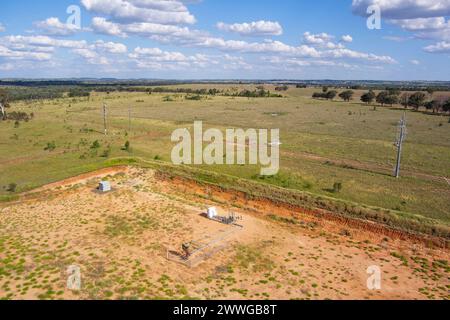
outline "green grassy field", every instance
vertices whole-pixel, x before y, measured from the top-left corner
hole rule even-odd
[[[397,180],[391,176],[396,154],[394,143],[397,132],[396,126],[404,111],[400,109],[379,107],[376,111],[358,102],[322,101],[310,99],[312,89],[291,89],[281,98],[247,98],[210,96],[200,101],[186,100],[183,94],[112,93],[108,94],[93,93],[91,98],[69,98],[35,102],[19,102],[12,105],[11,111],[33,112],[35,116],[29,123],[21,122],[17,128],[12,121],[0,122],[0,197],[7,198],[17,193],[103,166],[109,157],[139,157],[169,162],[173,145],[170,140],[171,132],[177,128],[192,127],[194,120],[203,120],[205,126],[223,129],[231,127],[246,128],[281,128],[281,170],[278,176],[264,179],[258,177],[259,168],[254,166],[202,166],[203,169],[328,197],[414,214],[434,219],[445,225],[450,223],[450,186],[443,177],[450,177],[450,125],[448,116],[429,115],[421,112],[407,111],[408,133],[403,156],[403,177]],[[104,100],[108,105],[108,119],[110,134],[106,137],[102,134],[103,122],[101,108]],[[334,194],[331,190],[336,182],[342,183],[342,191]],[[131,151],[121,150],[128,139],[131,144]],[[11,183],[18,184],[15,193],[7,190]],[[52,142],[57,146],[54,150],[43,150]],[[132,113],[131,130],[128,118],[129,107]],[[100,148],[91,148],[96,140],[100,143]],[[203,88],[228,86],[198,85]]]

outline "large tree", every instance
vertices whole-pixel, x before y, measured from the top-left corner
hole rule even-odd
[[[406,109],[409,107],[409,102],[410,94],[406,92],[402,94],[399,100],[400,104]]]
[[[325,94],[327,100],[333,100],[337,95],[337,91],[333,90],[329,91],[328,90]]]
[[[443,108],[442,106],[444,112],[450,112],[450,99],[449,99],[443,104]]]
[[[373,90],[370,90],[370,91],[366,93],[361,96],[361,101],[365,103],[370,104],[375,100],[376,96],[376,95]]]
[[[386,103],[386,99],[389,94],[389,92],[385,91],[383,91],[379,93],[376,98],[376,102],[382,105],[383,107]]]
[[[413,107],[417,110],[419,110],[420,107],[424,106],[425,102],[426,94],[422,92],[417,92],[410,96],[409,101],[409,105]]]
[[[339,94],[339,97],[345,101],[347,101],[347,102],[351,100],[353,96],[354,92],[351,90],[346,90]]]
[[[399,97],[398,99],[398,95],[394,94],[390,94],[386,96],[384,100],[385,104],[389,104],[392,108],[393,105],[398,103]]]

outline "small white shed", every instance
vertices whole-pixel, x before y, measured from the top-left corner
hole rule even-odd
[[[217,217],[217,209],[214,207],[210,207],[212,208],[208,208],[207,213],[207,215],[209,219],[213,219]]]
[[[107,192],[111,191],[111,186],[110,182],[106,181],[103,181],[99,183],[99,188],[97,189],[101,192]]]

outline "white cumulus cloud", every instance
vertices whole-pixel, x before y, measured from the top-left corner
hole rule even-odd
[[[341,37],[341,40],[344,42],[349,43],[353,42],[353,40],[352,36],[348,35],[345,35]]]
[[[192,24],[196,22],[195,17],[190,13],[185,5],[181,1],[171,0],[81,0],[81,2],[86,9],[93,12],[109,16],[112,20],[129,23],[134,22],[143,22],[167,24]]]
[[[352,5],[353,13],[362,16],[367,16],[367,8],[372,5],[376,5],[380,7],[383,18],[394,19],[406,19],[425,18],[446,16],[450,15],[450,0],[353,0]]]
[[[450,42],[443,41],[436,44],[428,46],[424,48],[425,51],[431,53],[450,53]]]
[[[72,24],[62,23],[58,18],[52,17],[42,21],[36,22],[35,25],[38,28],[43,31],[43,33],[50,35],[59,36],[65,36],[72,35],[81,30],[80,29],[80,28]]]
[[[277,36],[282,35],[283,29],[279,22],[267,21],[262,20],[260,21],[246,23],[242,23],[228,24],[221,22],[217,23],[217,27],[219,30],[236,33],[245,36]]]

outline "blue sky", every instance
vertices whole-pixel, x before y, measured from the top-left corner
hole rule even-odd
[[[43,0],[39,1],[23,0],[19,1],[2,1],[0,13],[0,78],[19,77],[35,78],[58,77],[164,78],[169,79],[361,79],[386,80],[450,80],[450,0],[281,0],[85,0]],[[381,29],[368,29],[367,24],[369,6],[372,12],[380,12]],[[73,4],[80,8],[80,25],[75,18],[68,22],[67,8]]]

